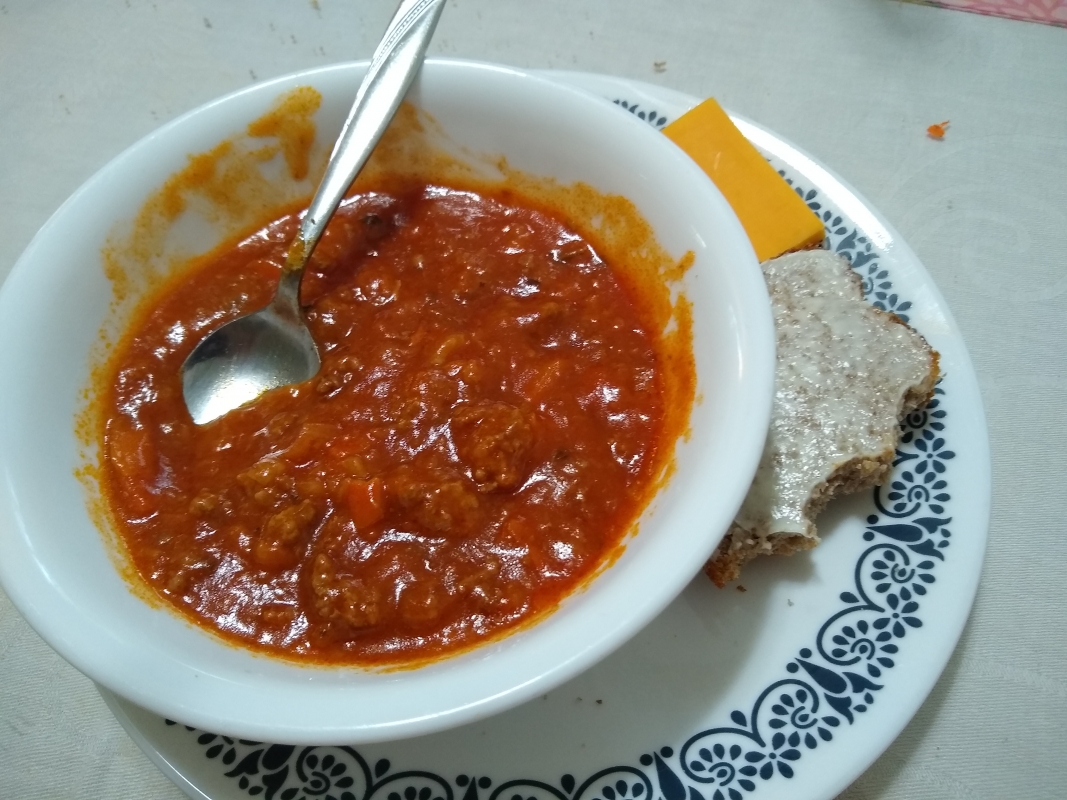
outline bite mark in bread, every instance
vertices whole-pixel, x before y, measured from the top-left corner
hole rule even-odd
[[[743,564],[760,555],[784,555],[813,547],[819,542],[814,519],[832,498],[879,486],[888,479],[903,417],[930,401],[938,376],[938,355],[917,332],[895,315],[875,308],[864,300],[861,280],[843,257],[825,250],[808,250],[785,255],[762,264],[773,306],[778,348],[775,395],[771,423],[761,462],[750,490],[729,531],[704,569],[719,587],[738,577]]]

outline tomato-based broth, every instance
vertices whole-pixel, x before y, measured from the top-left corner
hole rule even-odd
[[[542,615],[611,560],[655,490],[689,407],[674,408],[662,374],[669,358],[653,313],[593,244],[544,207],[528,205],[510,192],[475,192],[421,184],[390,192],[364,192],[345,201],[313,256],[300,293],[323,362],[319,375],[302,384],[278,389],[208,425],[194,426],[183,403],[179,367],[208,331],[268,303],[299,217],[280,218],[245,239],[221,247],[163,287],[135,319],[108,363],[107,388],[102,394],[104,496],[133,566],[156,592],[194,621],[248,647],[316,663],[408,664],[469,648]]]

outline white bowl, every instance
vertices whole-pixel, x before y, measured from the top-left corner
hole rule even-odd
[[[645,122],[606,101],[515,69],[457,61],[429,61],[408,98],[434,116],[450,139],[477,154],[504,154],[513,168],[629,197],[652,226],[658,241],[675,259],[692,250],[696,261],[684,278],[684,291],[693,304],[697,395],[688,438],[677,443],[675,472],[653,501],[618,561],[540,622],[473,650],[417,669],[386,671],[298,666],[228,645],[157,603],[144,602],[120,573],[112,547],[93,522],[84,488],[74,474],[86,458],[73,428],[89,378],[92,349],[111,312],[112,288],[101,267],[101,252],[113,227],[133,218],[148,196],[193,153],[207,150],[267,111],[281,93],[301,85],[314,85],[324,98],[318,117],[321,147],[333,139],[366,66],[353,64],[315,70],[252,86],[187,114],[145,138],[103,168],[57,211],[18,260],[0,295],[0,574],[0,580],[15,604],[45,640],[85,675],[142,707],[198,728],[252,739],[299,744],[356,743],[424,734],[480,718],[543,693],[603,658],[656,616],[693,578],[725,532],[754,475],[767,427],[773,390],[774,338],[768,299],[755,257],[739,222],[715,187],[681,151]]]

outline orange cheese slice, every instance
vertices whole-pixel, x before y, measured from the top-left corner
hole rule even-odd
[[[800,197],[740,132],[715,100],[708,99],[665,127],[662,131],[692,158],[714,182],[733,208],[750,239],[760,262],[797,250],[818,246],[824,239],[824,225]]]

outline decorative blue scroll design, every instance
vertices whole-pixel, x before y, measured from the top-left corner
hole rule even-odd
[[[852,588],[839,594],[840,607],[819,628],[812,647],[805,647],[784,667],[789,676],[776,681],[763,690],[746,713],[737,709],[730,714],[731,725],[714,727],[691,736],[679,750],[679,766],[683,775],[708,793],[692,787],[689,800],[707,796],[714,800],[738,800],[772,779],[793,778],[805,752],[829,744],[842,724],[853,725],[877,701],[901,655],[908,632],[922,627],[921,604],[936,581],[935,571],[943,564],[951,536],[944,504],[949,501],[946,463],[955,457],[941,438],[946,414],[939,403],[945,389],[938,385],[933,402],[905,420],[893,478],[887,486],[874,490],[875,513],[868,516],[862,538],[872,544],[861,552],[853,569]]]

